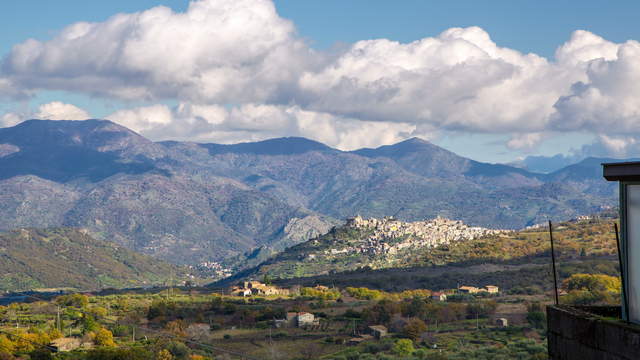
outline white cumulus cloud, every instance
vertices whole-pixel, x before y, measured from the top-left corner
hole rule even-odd
[[[41,104],[36,110],[18,111],[7,112],[0,116],[0,127],[8,127],[16,125],[23,121],[31,119],[50,120],[84,120],[92,118],[92,117],[87,111],[72,104],[69,104],[57,101],[54,101],[49,103]]]
[[[32,39],[15,46],[4,62],[4,71],[22,85],[30,88],[61,89],[132,99],[176,98],[205,101],[227,102],[271,100],[286,93],[295,80],[297,72],[311,59],[311,52],[295,34],[295,28],[291,22],[278,16],[273,3],[268,0],[203,0],[191,2],[186,12],[177,13],[166,7],[160,6],[141,12],[129,14],[118,14],[101,23],[76,23],[65,28],[52,40],[43,42]]]
[[[36,119],[51,120],[83,120],[90,119],[91,115],[86,111],[74,105],[63,103],[58,101],[54,101],[40,106],[37,113],[33,114]]]
[[[341,118],[328,114],[305,110],[295,106],[283,106],[256,104],[246,104],[238,107],[228,108],[212,105],[198,105],[182,103],[173,108],[166,105],[157,105],[116,111],[106,118],[124,125],[145,136],[155,140],[181,140],[199,142],[232,143],[248,141],[258,141],[276,137],[300,136],[315,140],[340,149],[349,150],[398,142],[409,136],[419,135],[424,138],[432,137],[432,133],[418,132],[415,126],[409,123],[395,123]]]
[[[200,0],[191,2],[184,13],[162,6],[135,13],[115,15],[103,22],[70,24],[49,41],[29,40],[16,45],[2,61],[0,77],[0,96],[14,97],[44,90],[62,90],[110,98],[145,100],[150,104],[174,101],[181,105],[173,108],[161,104],[117,111],[108,117],[155,139],[217,140],[221,142],[244,141],[289,135],[306,136],[345,148],[380,145],[407,136],[463,132],[512,135],[504,144],[508,149],[530,151],[547,138],[569,132],[589,132],[597,137],[602,150],[617,151],[603,139],[640,138],[640,43],[633,40],[616,44],[586,30],[576,30],[550,59],[500,46],[480,27],[450,28],[437,35],[406,43],[383,39],[360,40],[335,52],[313,50],[297,33],[294,23],[280,16],[271,0]],[[52,106],[47,114],[78,117],[89,115],[68,107]]]

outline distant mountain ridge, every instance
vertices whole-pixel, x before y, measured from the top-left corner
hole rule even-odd
[[[604,207],[615,205],[615,186],[604,181],[599,174],[599,165],[589,161],[575,171],[568,168],[549,174],[539,174],[506,165],[482,163],[462,157],[421,139],[414,138],[392,145],[346,152],[303,138],[284,138],[230,145],[167,141],[155,143],[126,128],[106,120],[68,121],[31,120],[0,131],[0,228],[68,226],[87,228],[97,239],[110,240],[139,251],[178,263],[222,260],[261,248],[279,250],[304,240],[313,234],[322,233],[346,218],[358,214],[368,217],[394,216],[409,221],[442,216],[463,221],[470,225],[494,228],[520,228],[552,218],[560,220],[597,212]]]

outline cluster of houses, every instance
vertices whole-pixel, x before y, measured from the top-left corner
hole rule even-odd
[[[228,277],[232,275],[233,271],[230,269],[226,268],[221,264],[217,262],[213,261],[206,261],[200,263],[196,265],[189,265],[189,268],[198,272],[198,273],[207,275],[214,279],[220,279]]]
[[[390,217],[365,219],[359,216],[348,218],[346,225],[353,228],[372,230],[372,233],[357,246],[341,249],[330,249],[326,251],[326,255],[335,255],[343,253],[365,253],[374,255],[383,254],[394,254],[403,249],[415,247],[432,247],[457,241],[470,240],[484,236],[505,233],[505,230],[496,230],[479,227],[470,227],[461,222],[439,217],[428,221],[406,222],[400,221]],[[403,238],[401,242],[388,241],[399,239]]]
[[[470,286],[459,286],[456,293],[463,294],[475,294],[484,293],[495,294],[499,293],[499,287],[492,285],[488,285],[482,288]],[[447,301],[447,294],[454,294],[456,290],[451,290],[447,291],[441,290],[443,291],[433,291],[431,294],[431,299],[435,301]]]
[[[287,296],[291,294],[289,289],[281,288],[274,286],[265,284],[258,281],[246,281],[240,286],[235,286],[231,287],[229,293],[234,296],[242,296],[244,297],[258,295],[262,295],[266,296],[275,295]]]
[[[472,294],[485,292],[491,294],[495,294],[499,293],[499,287],[491,285],[488,285],[483,288],[479,288],[471,286],[461,286],[458,288],[458,292],[461,293],[468,294]]]

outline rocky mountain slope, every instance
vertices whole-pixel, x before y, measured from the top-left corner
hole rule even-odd
[[[136,250],[178,263],[194,263],[227,259],[261,248],[271,253],[326,231],[343,219],[358,214],[368,217],[394,216],[401,220],[412,221],[439,216],[461,220],[473,226],[514,229],[541,222],[549,218],[561,220],[599,211],[603,207],[614,205],[615,187],[600,178],[597,163],[585,163],[587,176],[575,178],[563,175],[562,170],[546,175],[532,173],[514,167],[476,162],[459,156],[420,139],[413,139],[380,148],[343,152],[304,138],[285,138],[231,145],[166,142],[155,143],[117,124],[102,120],[72,121],[50,121],[30,120],[13,127],[0,130],[0,229],[8,230],[23,227],[71,226],[85,228],[97,239],[110,240]]]
[[[67,287],[86,290],[108,287],[131,287],[161,285],[170,279],[185,279],[188,270],[129,250],[124,247],[108,242],[95,240],[84,231],[68,228],[53,228],[51,229],[21,229],[0,234],[0,290],[21,290],[39,288],[56,288]]]

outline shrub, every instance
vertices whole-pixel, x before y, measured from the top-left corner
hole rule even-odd
[[[421,320],[417,318],[411,318],[403,328],[403,334],[410,339],[415,341],[419,339],[422,333],[424,333],[427,329],[426,324]]]
[[[392,349],[393,352],[398,355],[402,356],[406,356],[411,354],[414,350],[413,342],[411,340],[407,339],[401,339],[397,340]]]
[[[113,339],[113,334],[108,330],[104,328],[100,328],[95,334],[94,343],[99,346],[111,347],[115,347],[116,345]]]

